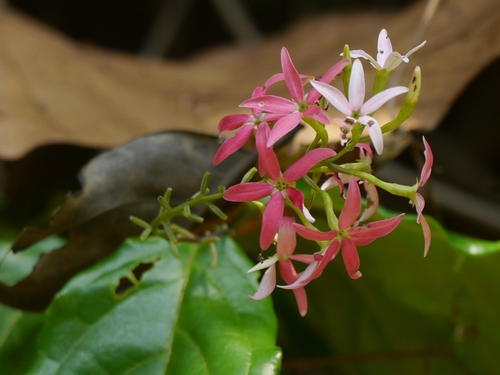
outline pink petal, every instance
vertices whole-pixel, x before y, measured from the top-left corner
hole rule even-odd
[[[274,265],[267,269],[262,278],[257,291],[254,295],[248,297],[254,300],[260,300],[270,295],[274,289],[276,285],[276,269],[275,265]]]
[[[352,226],[358,217],[360,213],[361,207],[361,199],[360,190],[355,178],[351,176],[349,183],[347,196],[345,204],[339,217],[339,229],[343,230],[347,229]]]
[[[252,125],[246,125],[241,128],[235,135],[234,137],[226,139],[223,143],[219,148],[214,157],[213,165],[217,165],[238,150],[243,147],[253,134],[254,129]]]
[[[323,75],[319,81],[327,84],[331,82],[336,76],[340,74],[345,67],[349,63],[349,59],[344,59],[339,62],[333,66]],[[317,90],[313,88],[308,95],[306,103],[310,105],[316,102],[322,96]]]
[[[424,186],[431,174],[433,163],[433,154],[431,149],[424,136],[423,138],[422,136],[425,150],[424,151],[425,161],[424,165],[422,169],[419,183],[419,187],[420,187]]]
[[[352,115],[352,106],[341,91],[336,88],[329,85],[325,83],[316,81],[310,81],[310,83],[321,95],[325,97],[327,101],[341,112],[346,115]]]
[[[352,111],[358,111],[362,106],[364,101],[365,95],[365,82],[364,71],[361,62],[356,58],[352,66],[351,74],[349,84],[349,102],[351,106]]]
[[[240,107],[249,108],[254,108],[269,112],[276,113],[290,113],[296,111],[297,107],[295,103],[287,99],[280,97],[272,95],[263,95],[253,98],[249,99],[240,104]]]
[[[273,194],[267,205],[263,215],[261,232],[260,239],[260,246],[262,250],[266,250],[271,245],[278,230],[284,210],[284,197],[280,192],[276,192],[278,193]]]
[[[428,253],[431,241],[431,231],[428,223],[424,216],[422,214],[420,224],[421,224],[424,236],[424,244],[425,242],[424,249],[424,257],[426,257]]]
[[[329,241],[334,239],[337,235],[337,231],[333,231],[323,232],[313,229],[309,228],[297,223],[294,223],[293,226],[296,232],[301,236],[306,239],[317,241]]]
[[[282,68],[285,78],[285,82],[290,93],[292,97],[297,103],[301,103],[303,101],[304,93],[302,82],[298,73],[292,62],[289,54],[286,48],[284,46],[281,51],[281,62]]]
[[[355,242],[357,239],[368,238],[379,238],[387,235],[393,231],[399,224],[405,214],[401,214],[395,217],[383,220],[372,222],[364,226],[351,228],[349,231],[349,235]]]
[[[310,214],[309,210],[305,207],[304,202],[304,198],[303,193],[299,190],[293,187],[289,187],[286,189],[286,193],[288,197],[294,205],[302,211],[305,217],[309,222],[313,223],[315,222],[315,218]]]
[[[414,203],[416,207],[417,215],[417,223],[421,224],[420,223],[422,217],[423,217],[422,213],[425,206],[425,200],[423,196],[419,193],[416,193],[416,198]]]
[[[360,111],[362,115],[367,115],[373,113],[388,101],[393,98],[408,91],[408,87],[397,86],[399,87],[393,87],[385,90],[375,95],[362,105]]]
[[[340,248],[340,244],[338,240],[336,238],[328,247],[324,253],[324,256],[319,265],[315,270],[308,280],[306,280],[307,283],[318,277],[319,277],[330,261],[331,261],[335,258],[338,253]]]
[[[379,124],[377,120],[370,116],[364,115],[366,116],[362,116],[357,120],[361,123],[369,127],[368,128],[371,140],[377,154],[381,155],[383,151],[383,137],[381,129]]]
[[[385,62],[388,56],[393,50],[391,42],[385,29],[382,29],[379,35],[378,42],[378,46],[377,61],[380,66],[384,67]]]
[[[276,122],[272,129],[267,142],[267,147],[271,147],[280,139],[298,126],[302,118],[302,114],[298,112],[294,112],[283,117]]]
[[[278,235],[277,252],[280,257],[286,257],[291,255],[294,253],[296,246],[296,236],[293,224],[296,220],[292,217],[284,216],[281,221],[278,231]]]
[[[298,275],[299,276],[296,281],[291,284],[283,286],[278,285],[279,288],[284,289],[295,289],[304,287],[307,284],[312,280],[311,275],[314,274],[319,264],[319,262],[314,262],[310,264],[309,264],[303,272]]]
[[[274,191],[274,186],[268,183],[262,182],[248,182],[234,185],[227,189],[223,194],[223,196],[226,201],[239,202],[245,202],[249,201],[258,200],[268,196]]]
[[[310,264],[316,261],[317,261],[314,256],[315,255],[309,254],[295,254],[289,257],[292,259],[300,262],[306,264]]]
[[[253,120],[250,115],[246,114],[233,114],[224,117],[219,121],[218,127],[219,133],[226,131],[230,131],[235,130],[239,128],[246,123],[253,123]]]
[[[319,106],[312,106],[308,108],[303,112],[303,116],[308,116],[324,124],[328,124],[330,123],[330,119],[329,118],[323,111]]]
[[[256,147],[258,152],[259,158],[259,171],[261,176],[267,174],[272,180],[277,181],[279,180],[281,173],[281,168],[277,157],[272,147],[267,147],[268,137],[271,131],[267,123],[263,123],[259,125],[256,134]]]
[[[283,177],[284,181],[288,183],[294,182],[298,180],[304,176],[313,166],[322,161],[336,155],[335,151],[331,149],[327,148],[318,148],[312,150],[303,156],[293,164],[284,172]]]
[[[288,259],[282,259],[279,263],[280,274],[286,283],[290,284],[292,283],[298,278],[297,273],[294,266],[293,265],[292,261]]]
[[[265,83],[264,87],[267,88],[276,83],[281,81],[285,80],[285,75],[282,73],[277,73],[269,78]],[[311,78],[311,75],[299,74],[299,77],[302,79]]]
[[[298,289],[293,289],[295,296],[299,312],[302,317],[303,317],[307,314],[308,308],[308,302],[306,293],[305,288],[296,288]]]
[[[359,219],[360,222],[366,221],[370,218],[377,212],[379,205],[379,197],[378,193],[377,188],[374,184],[365,181],[363,185],[367,193],[367,205],[362,215]]]
[[[359,255],[355,245],[349,238],[344,238],[342,242],[341,250],[343,259],[347,270],[349,275],[352,279],[356,279],[362,276],[361,272],[359,272],[360,262]]]

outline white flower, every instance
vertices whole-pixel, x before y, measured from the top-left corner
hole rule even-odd
[[[403,62],[408,63],[409,61],[408,57],[422,47],[427,42],[425,41],[419,45],[412,49],[404,55],[402,55],[398,52],[393,51],[392,45],[385,29],[384,29],[379,33],[378,44],[378,51],[376,60],[369,54],[362,50],[354,50],[350,51],[351,58],[363,58],[369,60],[374,67],[378,70],[383,70],[392,71]]]
[[[356,121],[364,125],[368,126],[369,134],[376,152],[380,155],[383,150],[383,140],[381,128],[377,120],[369,115],[378,109],[388,101],[396,96],[407,92],[409,88],[400,86],[387,89],[377,94],[365,102],[365,82],[364,71],[361,62],[356,59],[353,64],[350,77],[348,99],[345,96],[340,90],[327,84],[315,80],[310,81],[314,88],[319,92],[336,108],[346,116],[344,122],[346,127],[350,130]]]

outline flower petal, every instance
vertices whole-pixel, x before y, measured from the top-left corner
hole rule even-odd
[[[313,229],[309,228],[297,223],[294,223],[293,226],[296,232],[301,236],[306,239],[317,241],[329,241],[334,239],[337,235],[337,231],[333,231],[323,232]]]
[[[340,74],[345,67],[349,63],[349,59],[344,59],[337,63],[333,66],[323,75],[319,81],[327,84],[331,82],[336,76]],[[308,94],[306,103],[310,105],[316,102],[322,95],[314,88]]]
[[[296,69],[291,60],[289,53],[284,46],[281,51],[281,62],[282,68],[285,78],[285,82],[290,93],[293,99],[298,103],[302,103],[304,95],[304,91],[301,79]]]
[[[420,187],[424,186],[431,174],[433,163],[433,154],[431,149],[428,143],[425,138],[426,137],[421,137],[423,138],[424,148],[424,153],[425,161],[424,165],[422,169],[419,183],[419,187]]]
[[[395,69],[403,62],[407,63],[409,60],[407,57],[402,55],[398,52],[391,52],[386,58],[383,68],[387,70],[387,71],[391,71]]]
[[[259,157],[259,170],[261,177],[267,174],[272,180],[277,181],[279,180],[281,173],[281,168],[277,157],[272,147],[267,147],[268,137],[271,131],[267,123],[261,123],[257,129],[256,136],[256,146]]]
[[[399,95],[407,92],[409,88],[401,86],[393,87],[385,90],[377,94],[364,103],[361,108],[360,111],[361,114],[364,115],[370,114],[374,112],[391,99]]]
[[[275,255],[271,257],[266,259],[263,261],[258,263],[253,267],[247,271],[247,273],[251,273],[256,271],[271,267],[273,265],[279,260],[277,254],[275,254]]]
[[[426,41],[423,41],[421,44],[415,47],[408,52],[406,53],[406,57],[408,57],[421,48],[426,44]]]
[[[377,154],[381,155],[383,151],[383,137],[381,129],[379,124],[377,120],[370,116],[364,115],[357,120],[364,125],[368,126],[369,134],[373,145]]]
[[[362,215],[359,219],[360,222],[366,221],[374,215],[378,209],[379,205],[379,197],[378,193],[377,188],[374,184],[365,181],[363,185],[367,193],[367,204],[364,211]]]
[[[359,271],[360,263],[359,255],[355,245],[349,238],[344,238],[342,242],[341,250],[343,259],[347,270],[349,275],[352,279],[356,279],[362,276],[361,272]]]
[[[219,133],[226,131],[230,131],[235,130],[239,128],[246,123],[253,123],[253,120],[250,115],[246,114],[234,114],[225,116],[221,119],[218,125],[218,129]]]
[[[341,91],[334,87],[322,82],[314,81],[310,81],[310,83],[321,95],[325,97],[328,102],[341,112],[346,115],[352,115],[352,106]]]
[[[302,118],[302,113],[294,112],[283,117],[276,122],[272,129],[267,142],[267,147],[272,147],[277,141],[290,132],[298,126]]]
[[[377,61],[379,65],[385,68],[384,65],[387,58],[389,54],[391,54],[393,51],[392,45],[387,33],[386,29],[382,29],[380,33],[379,32],[377,51]]]
[[[242,147],[243,147],[253,134],[254,130],[252,125],[245,125],[236,133],[234,137],[229,138],[224,141],[215,154],[213,164],[217,165]]]
[[[296,111],[297,107],[295,103],[290,100],[278,96],[270,95],[263,95],[253,98],[249,99],[240,104],[240,107],[247,108],[254,108],[269,112],[276,113],[290,113]]]
[[[330,119],[329,118],[319,106],[312,106],[308,108],[303,112],[303,116],[308,116],[324,124],[328,124],[330,123]]]
[[[295,250],[296,246],[296,236],[293,224],[296,220],[292,217],[284,216],[281,221],[278,231],[277,252],[280,257],[287,257],[293,254]]]
[[[393,231],[399,224],[404,217],[404,213],[395,217],[383,220],[372,222],[364,226],[357,227],[349,229],[349,236],[355,241],[355,239],[366,237],[369,238],[379,238],[387,235]]]
[[[308,302],[306,293],[305,288],[301,288],[293,289],[297,304],[300,315],[303,317],[307,314],[308,308]]]
[[[295,282],[291,284],[283,286],[278,285],[279,288],[284,289],[295,289],[303,287],[312,280],[311,275],[315,273],[316,270],[319,265],[319,262],[314,262],[310,264],[309,264],[303,272],[299,274],[299,276]]]
[[[276,192],[278,193],[273,194],[267,205],[263,215],[261,232],[260,239],[260,246],[262,250],[266,250],[271,245],[278,230],[284,210],[284,197],[280,192]]]
[[[283,177],[284,181],[288,183],[294,182],[298,180],[304,176],[314,165],[324,160],[336,155],[336,152],[331,149],[327,148],[317,148],[310,151],[303,156],[293,164],[284,172]]]
[[[360,110],[363,104],[365,96],[365,80],[364,71],[361,63],[359,59],[356,59],[352,66],[351,74],[349,84],[349,95],[348,99],[351,106],[352,111],[356,111]]]
[[[276,268],[274,264],[265,272],[262,278],[257,291],[254,295],[248,297],[254,300],[259,300],[263,299],[271,294],[274,289],[276,285]]]
[[[274,191],[274,186],[268,183],[262,182],[250,182],[246,183],[243,183],[231,186],[231,187],[224,191],[223,196],[226,201],[237,202],[245,202],[262,199],[263,198],[270,195]]]
[[[361,199],[360,190],[357,182],[355,178],[351,177],[349,182],[347,196],[344,206],[341,212],[339,217],[339,221],[338,225],[340,230],[345,230],[352,226],[358,217],[360,213],[361,207]]]
[[[314,223],[315,221],[314,216],[313,218],[309,211],[305,206],[304,203],[304,198],[303,193],[299,190],[293,187],[289,187],[286,189],[286,193],[288,197],[296,207],[300,209],[303,213],[305,217],[309,222]]]
[[[428,253],[431,241],[431,231],[428,223],[424,216],[422,214],[420,224],[421,224],[424,236],[424,257],[426,257]]]
[[[351,58],[363,58],[369,60],[372,66],[376,68],[377,70],[381,70],[382,68],[374,58],[363,50],[351,50],[350,53]]]

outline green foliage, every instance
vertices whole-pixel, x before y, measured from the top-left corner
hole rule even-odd
[[[270,300],[258,302],[247,299],[256,289],[256,275],[246,274],[251,264],[230,239],[224,238],[218,242],[218,266],[210,269],[211,254],[207,245],[191,244],[179,244],[181,258],[176,258],[168,248],[167,242],[156,237],[146,241],[128,240],[111,256],[75,276],[59,293],[43,315],[27,314],[1,306],[0,315],[0,369],[9,369],[8,374],[202,374],[276,374],[279,370],[281,351],[274,345],[277,325]]]
[[[295,303],[292,294],[284,290],[276,293],[277,300],[276,307],[280,323],[280,343],[285,354],[284,372],[307,367],[309,375],[326,368],[335,370],[336,374],[497,374],[497,349],[500,345],[500,300],[496,297],[500,288],[500,243],[477,240],[446,232],[435,220],[429,219],[433,233],[433,241],[427,258],[423,258],[423,241],[421,227],[415,221],[415,215],[407,215],[399,227],[390,235],[358,249],[360,254],[362,278],[355,280],[349,279],[340,255],[330,264],[320,278],[306,287],[310,303],[308,316],[300,322],[288,313]],[[315,251],[309,242],[300,240],[296,253]],[[392,217],[395,213],[379,210],[381,217]]]

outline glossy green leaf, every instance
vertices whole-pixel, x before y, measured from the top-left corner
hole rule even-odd
[[[36,359],[36,350],[37,338],[39,334],[44,317],[40,314],[27,313],[1,305],[0,306],[0,373],[11,375],[24,375]]]
[[[153,238],[146,241],[128,240],[113,255],[74,277],[56,297],[46,312],[38,344],[37,360],[28,374],[138,374],[256,374],[278,374],[282,352],[275,345],[277,324],[270,300],[258,302],[246,298],[256,291],[256,275],[246,274],[251,264],[230,239],[224,238],[217,243],[218,263],[215,269],[210,268],[210,251],[207,245],[191,244],[180,244],[181,259],[175,258],[164,240]]]
[[[345,374],[497,374],[497,350],[500,346],[500,300],[497,296],[500,289],[500,243],[475,239],[448,232],[429,216],[433,237],[429,255],[423,258],[424,243],[421,226],[417,224],[415,215],[408,214],[393,233],[366,246],[358,246],[363,276],[357,280],[349,279],[341,255],[330,263],[321,276],[306,287],[309,300],[309,311],[304,320],[298,315],[293,292],[277,289],[273,294],[280,327],[279,343],[284,353],[283,374],[295,374],[299,371],[313,375],[326,373]],[[315,244],[299,238],[296,253],[311,253],[319,249]],[[258,235],[244,237],[241,243],[247,248],[258,247]],[[313,213],[318,219],[316,224],[326,230],[326,222],[321,217],[321,206]],[[396,216],[396,213],[380,209],[378,219]]]

